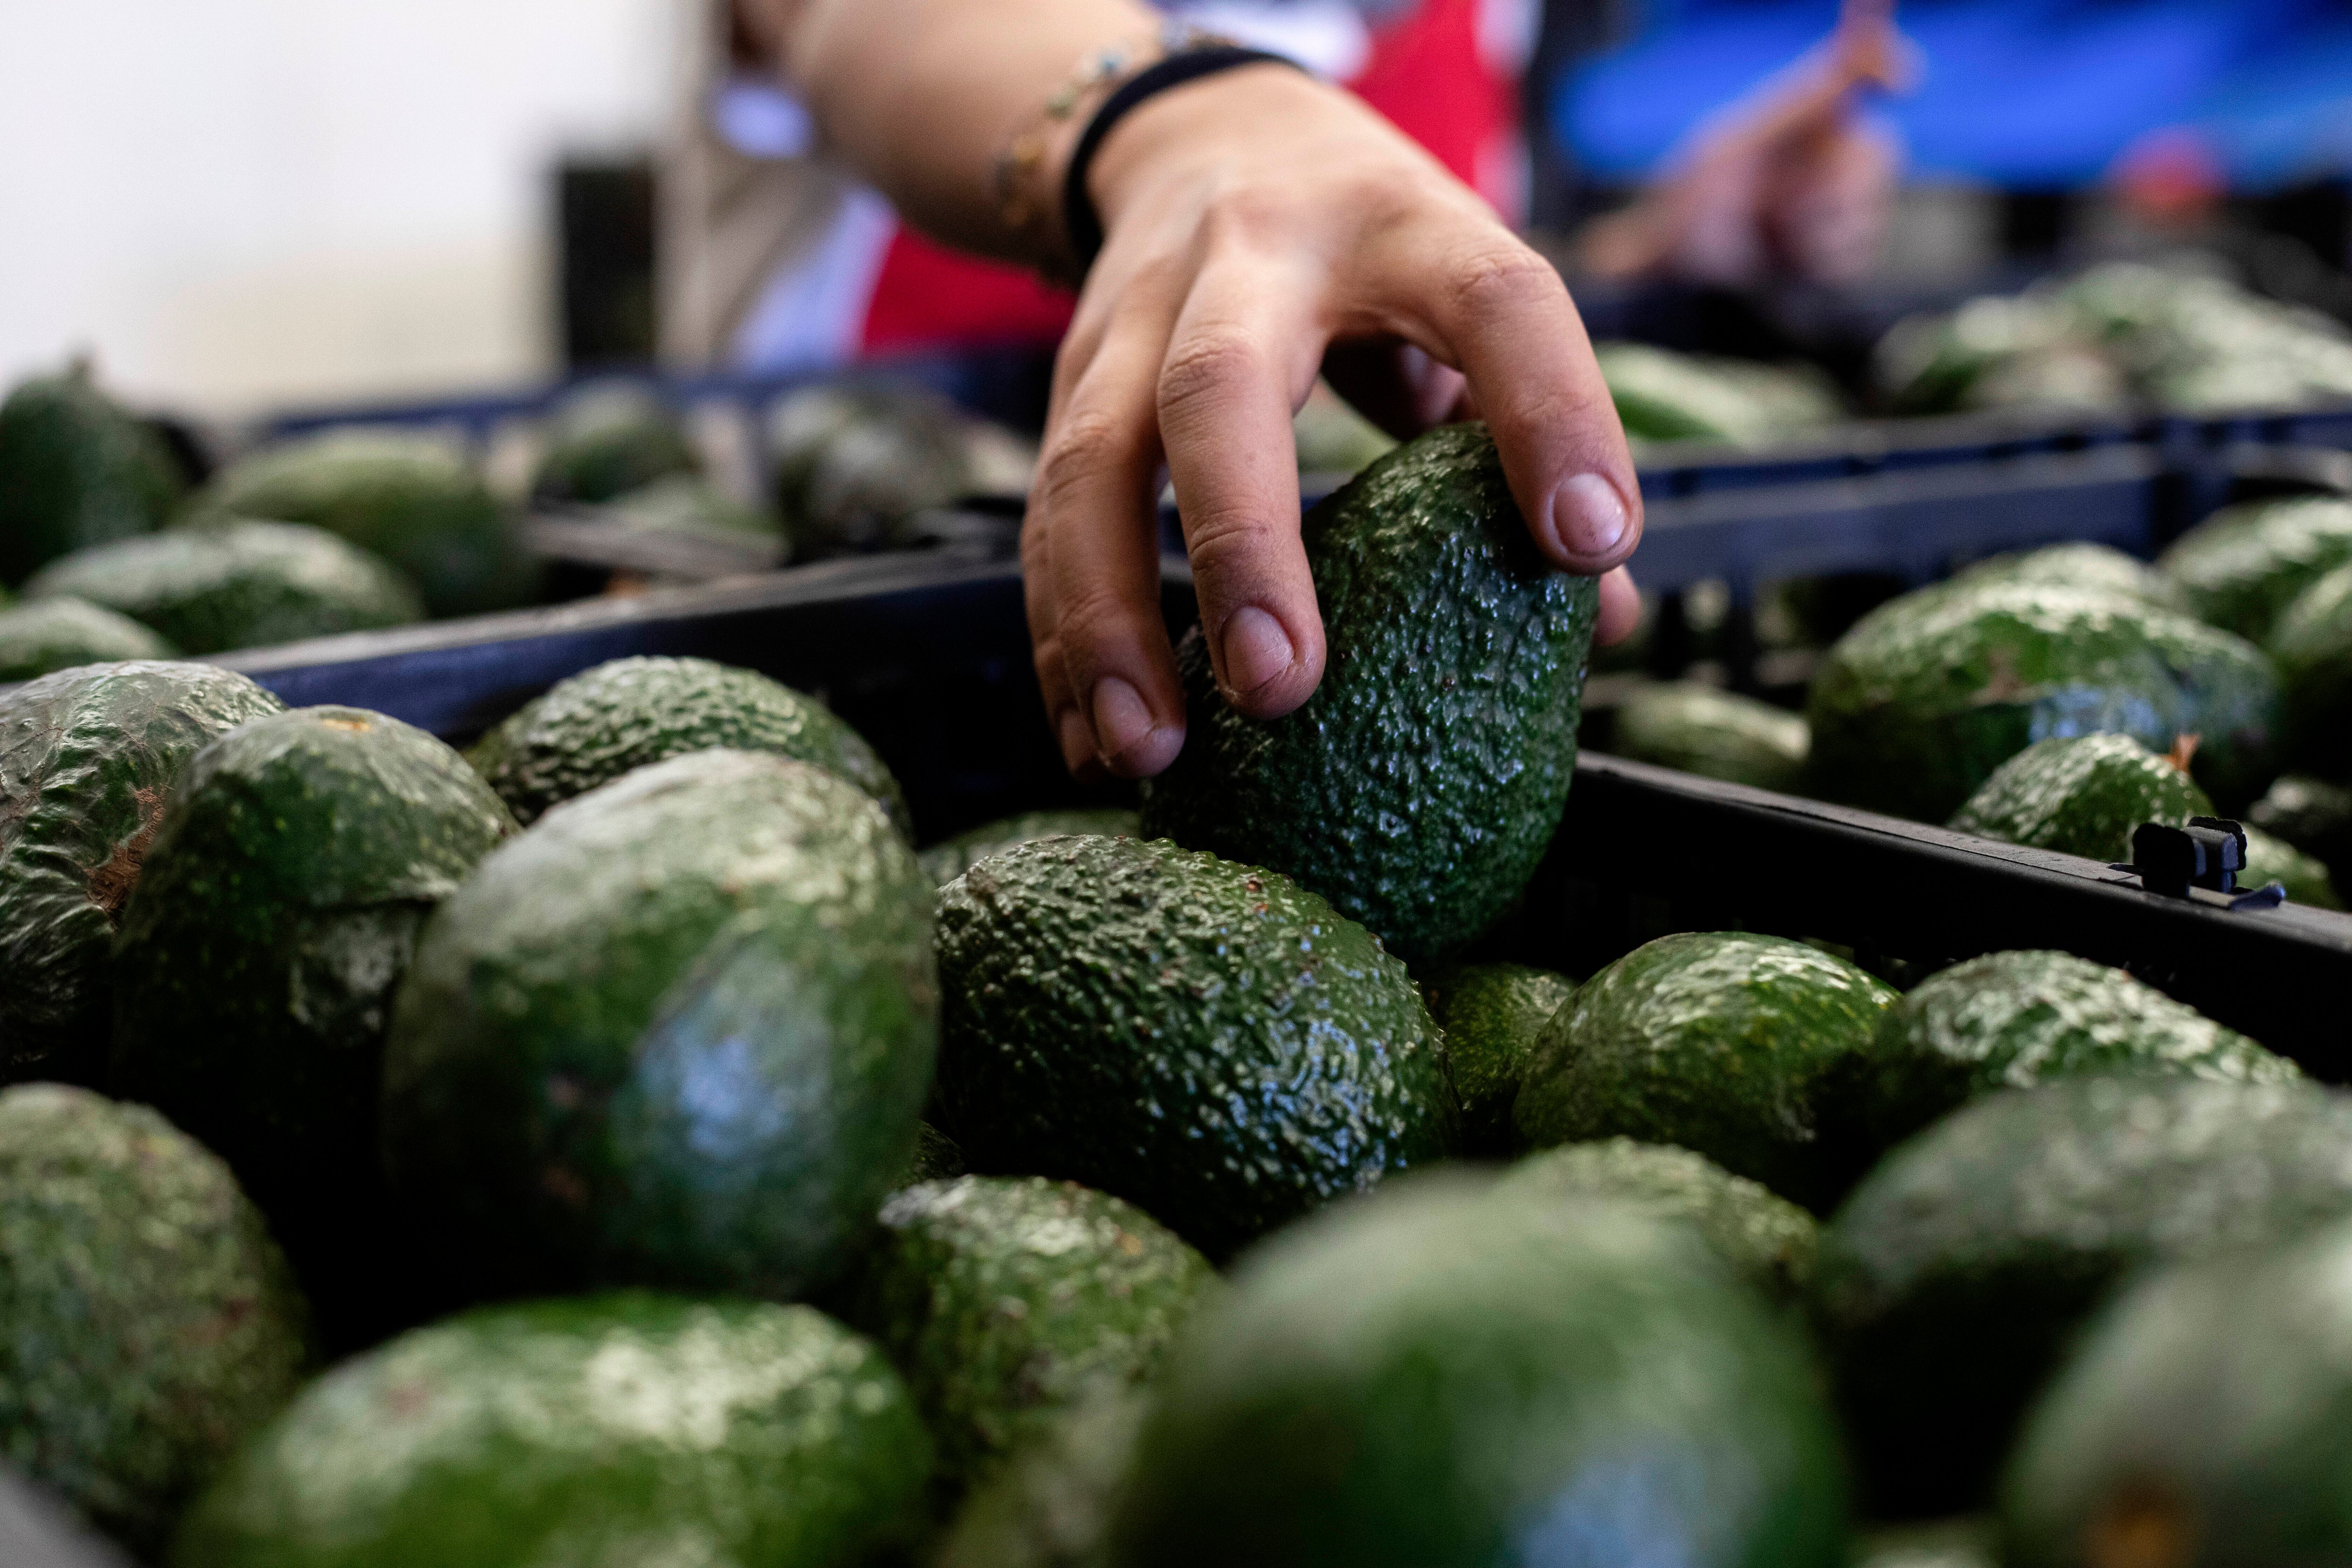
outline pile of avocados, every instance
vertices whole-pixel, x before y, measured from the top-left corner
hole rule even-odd
[[[923,823],[883,756],[814,696],[707,659],[626,657],[559,680],[460,750],[380,712],[287,706],[241,674],[160,654],[75,665],[0,695],[0,1460],[140,1561],[182,1568],[860,1568],[1546,1565],[1829,1568],[1908,1553],[1959,1562],[2221,1563],[2248,1538],[2312,1562],[2352,1554],[2334,1481],[2352,1455],[2352,1098],[2305,1077],[2303,1040],[2250,1040],[2129,973],[2059,952],[2003,952],[1882,975],[1822,943],[1751,931],[1671,931],[1579,976],[1508,960],[1507,933],[1573,787],[1595,599],[1535,555],[1485,427],[1458,425],[1384,454],[1309,515],[1304,534],[1329,635],[1323,686],[1296,714],[1258,722],[1222,706],[1194,641],[1180,658],[1195,706],[1185,757],[1129,808],[1037,809],[977,826]],[[2272,783],[2291,735],[2269,654],[2189,615],[2189,574],[2000,563],[1865,617],[1833,655],[1808,718],[1675,690],[1615,731],[1622,747],[1739,782],[1818,786],[1825,748],[1880,803],[2039,847],[2107,856],[2125,827],[2262,798],[2283,866],[2352,836],[2352,792],[2318,771]],[[616,400],[581,412],[544,483],[569,500],[679,470]],[[2275,619],[2315,625],[2327,567]]]

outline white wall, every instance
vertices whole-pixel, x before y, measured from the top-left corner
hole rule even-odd
[[[435,393],[542,374],[554,363],[548,167],[557,149],[636,148],[652,142],[667,115],[689,0],[0,0],[0,383],[88,347],[107,379],[136,395],[215,415],[341,397]]]

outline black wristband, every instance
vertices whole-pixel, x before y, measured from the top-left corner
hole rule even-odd
[[[1072,154],[1066,173],[1062,201],[1065,235],[1081,278],[1089,269],[1105,239],[1100,219],[1087,185],[1090,166],[1106,136],[1128,113],[1159,93],[1210,75],[1248,65],[1270,63],[1304,70],[1297,62],[1279,54],[1234,45],[1210,44],[1173,53],[1130,77],[1099,106],[1088,121]]]

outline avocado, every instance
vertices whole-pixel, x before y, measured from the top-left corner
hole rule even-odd
[[[455,752],[425,731],[363,710],[324,706],[258,718],[204,747],[186,766],[160,817],[115,942],[112,1086],[116,1093],[153,1105],[226,1159],[268,1215],[318,1304],[329,1340],[343,1342],[414,1264],[394,1256],[376,1155],[377,1109],[388,1015],[425,918],[515,826],[505,807]]]
[[[1898,1517],[1982,1506],[2021,1415],[2081,1323],[2119,1281],[2147,1265],[2205,1257],[2352,1214],[2352,1098],[2302,1082],[2240,1083],[2181,1076],[2090,1077],[1993,1095],[1948,1115],[1884,1160],[1849,1197],[1826,1230],[1816,1270],[1815,1313],[1827,1339],[1855,1452],[1874,1512]]]
[[[2263,653],[2236,637],[2157,607],[2101,592],[2043,585],[1945,584],[1904,595],[1866,616],[1832,648],[1812,678],[1807,712],[1812,733],[1811,776],[1821,797],[1923,821],[1944,822],[2003,762],[2039,740],[2105,731],[2124,732],[2159,752],[2186,732],[2202,737],[2194,763],[2199,781],[2225,805],[2253,796],[2269,776],[2279,697],[2277,679]]]
[[[1895,415],[1925,416],[2017,404],[2103,407],[2124,405],[2128,398],[2120,375],[2074,341],[2068,310],[2043,293],[2016,297],[1985,296],[1971,300],[1952,312],[1907,316],[1883,335],[1874,353],[1874,376]]]
[[[1645,441],[1698,439],[1742,445],[1762,445],[1773,438],[1831,424],[1843,414],[1833,390],[1806,374],[1759,363],[1696,356],[1634,342],[1605,342],[1594,345],[1594,356],[1608,384],[1617,414],[1629,437]]]
[[[346,429],[301,437],[262,449],[226,468],[193,501],[190,520],[254,519],[319,526],[383,560],[415,585],[427,611],[435,616],[469,616],[526,604],[536,595],[538,572],[518,528],[463,454],[435,437],[390,431]]]
[[[179,651],[152,630],[118,613],[78,598],[55,597],[0,609],[0,681],[23,681],[80,666],[135,660],[170,659]]]
[[[1682,1148],[1614,1138],[1557,1147],[1520,1160],[1500,1179],[1498,1192],[1579,1205],[1602,1200],[1693,1226],[1734,1273],[1775,1303],[1800,1304],[1807,1297],[1820,1227],[1811,1215],[1753,1182],[1734,1175],[1707,1159]]]
[[[305,1307],[283,1258],[225,1165],[152,1111],[63,1086],[39,1083],[0,1091],[0,1455],[144,1556],[161,1546],[182,1506],[242,1440],[293,1395],[309,1359]]]
[[[577,388],[559,402],[549,418],[545,443],[530,484],[533,500],[593,504],[609,501],[667,477],[693,473],[700,462],[677,417],[656,394],[634,384],[605,382]]]
[[[683,533],[740,542],[782,545],[781,532],[774,520],[737,501],[706,479],[695,475],[673,475],[629,490],[602,506],[602,515],[634,530]]]
[[[924,1486],[929,1446],[907,1388],[874,1346],[808,1307],[619,1293],[479,1310],[412,1333],[331,1372],[257,1436],[190,1512],[172,1552],[172,1568],[544,1568],[760,1564],[858,1568],[909,1543]]]
[[[1307,1568],[1441,1564],[1674,1563],[1694,1568],[1844,1568],[1847,1517],[1839,1446],[1798,1328],[1755,1299],[1690,1230],[1601,1202],[1579,1206],[1493,1191],[1479,1178],[1438,1175],[1336,1206],[1256,1250],[1181,1340],[1142,1432],[1111,1526],[1112,1559],[1127,1568]]]
[[[2109,593],[2177,611],[2191,610],[2181,587],[2157,568],[2110,546],[2078,541],[1985,558],[1957,574],[1951,581],[1974,586],[2006,585],[2037,585]]]
[[[2119,970],[2060,952],[2011,951],[1977,957],[1927,978],[1883,1015],[1873,1050],[1859,1059],[1841,1094],[1864,1146],[1874,1154],[1891,1148],[1967,1102],[1993,1091],[2090,1074],[2170,1073],[2229,1082],[2281,1082],[2301,1076],[2294,1064]]]
[[[1217,1279],[1202,1256],[1141,1211],[1108,1194],[1044,1178],[968,1176],[915,1185],[893,1195],[878,1212],[879,1230],[856,1263],[842,1317],[879,1343],[905,1376],[935,1440],[935,1489],[950,1500],[1051,1428],[1055,1418],[1096,1389],[1142,1385],[1157,1373],[1175,1336]]]
[[[1102,1387],[1053,1418],[1050,1426],[1011,1457],[991,1479],[975,1489],[959,1510],[934,1559],[938,1568],[1108,1568],[1106,1534],[1142,1422],[1150,1409],[1149,1395],[1131,1387]]]
[[[928,873],[942,887],[987,858],[1016,845],[1045,837],[1066,835],[1139,837],[1141,834],[1138,813],[1123,808],[1071,808],[1024,813],[981,825],[923,849],[920,857]]]
[[[2341,864],[2352,868],[2352,788],[2299,773],[2286,773],[2274,780],[2263,797],[2249,809],[2244,826],[2260,829],[2331,867]]]
[[[181,499],[184,484],[168,449],[155,433],[98,390],[85,365],[21,382],[0,405],[0,584],[16,584],[47,562],[80,549],[149,531],[162,525]]]
[[[779,756],[708,750],[645,767],[558,808],[488,857],[427,921],[395,1003],[385,1053],[382,1124],[385,1167],[395,1198],[436,1233],[452,1287],[479,1294],[572,1289],[593,1282],[671,1286],[789,1298],[832,1277],[910,1154],[936,1049],[930,883],[877,805],[834,774]]]
[[[2343,1479],[2352,1463],[2352,1227],[2336,1226],[2267,1255],[2177,1269],[2145,1283],[2100,1316],[2032,1415],[2001,1487],[2002,1560],[2012,1568],[2086,1568],[2125,1561],[2187,1565],[2340,1562],[2352,1555],[2352,1522],[2343,1509]]]
[[[777,506],[795,559],[813,560],[885,548],[893,543],[895,531],[916,513],[952,502],[971,488],[974,476],[971,443],[962,416],[948,404],[927,394],[884,386],[807,388],[781,401],[770,417],[769,442]]]
[[[1529,1148],[1618,1136],[1686,1148],[1817,1212],[1836,1200],[1845,1173],[1821,1143],[1825,1088],[1864,1052],[1895,992],[1853,964],[1801,942],[1748,932],[1669,934],[1638,948],[1592,976],[1546,1028],[1521,1086],[1514,1114],[1519,1138]]]
[[[924,1182],[947,1180],[966,1174],[968,1170],[961,1147],[929,1121],[918,1121],[913,1150],[895,1187],[907,1187]]]
[[[2337,782],[2352,782],[2352,564],[2328,572],[2294,600],[2278,620],[2268,646],[2284,687],[2287,754],[2296,766]]]
[[[1953,830],[2112,863],[2131,861],[2133,832],[2148,821],[2181,826],[2192,816],[2213,816],[2215,806],[2201,788],[2173,762],[2148,751],[2128,734],[2103,733],[2042,740],[2000,764],[1948,822]]]
[[[751,670],[698,658],[636,657],[608,661],[560,682],[487,734],[469,755],[472,763],[526,826],[558,803],[581,795],[633,770],[689,752],[716,748],[772,753],[810,763],[841,777],[879,803],[904,836],[911,831],[899,785],[865,740],[815,700]]]
[[[114,610],[153,629],[184,653],[206,654],[409,624],[424,618],[415,588],[383,562],[321,529],[303,525],[233,520],[87,549],[51,563],[24,584],[28,600],[67,595]]]
[[[0,1081],[43,1078],[90,1080],[102,1071],[111,1031],[110,948],[121,914],[180,772],[204,743],[247,721],[283,710],[282,703],[243,676],[207,665],[136,661],[85,666],[42,678],[0,696],[0,954],[5,954],[9,982],[0,992]]]
[[[2236,880],[2242,887],[2259,888],[2273,880],[2280,883],[2287,900],[2326,910],[2341,910],[2345,907],[2336,891],[2326,865],[2258,827],[2242,824],[2246,866]]]
[[[974,1169],[1071,1178],[1135,1203],[1214,1259],[1335,1197],[1454,1152],[1457,1112],[1438,1034],[1404,968],[1366,931],[1283,877],[1158,840],[1073,837],[1031,841],[987,859],[940,891],[940,1102]]]
[[[2252,500],[2223,508],[2173,542],[2158,559],[2158,569],[2177,586],[2187,608],[2199,618],[2262,645],[2268,640],[2279,617],[2303,591],[2334,568],[2352,563],[2352,499],[2298,496]]]
[[[1326,629],[1326,670],[1315,694],[1289,716],[1265,722],[1241,716],[1217,693],[1203,637],[1189,632],[1177,651],[1191,712],[1191,732],[1174,765],[1143,786],[1144,833],[1288,876],[1412,963],[1443,958],[1477,935],[1520,894],[1549,844],[1568,795],[1596,595],[1594,581],[1550,571],[1528,534],[1485,425],[1458,425],[1433,431],[1384,457],[1306,515],[1303,540]]]
[[[1802,788],[1810,738],[1804,718],[1758,700],[1693,681],[1641,686],[1618,707],[1609,749],[1614,755],[1768,790],[1789,792]]]
[[[1461,1147],[1465,1155],[1507,1155],[1516,1145],[1510,1113],[1523,1075],[1545,1027],[1574,994],[1575,982],[1551,971],[1509,963],[1446,964],[1433,973],[1423,989],[1431,1016],[1442,1031],[1450,1075],[1462,1104]]]

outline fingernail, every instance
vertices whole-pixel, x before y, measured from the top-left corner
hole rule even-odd
[[[1062,710],[1057,721],[1057,738],[1065,757],[1066,766],[1073,770],[1094,759],[1096,752],[1094,739],[1082,714],[1074,706]]]
[[[1134,688],[1122,679],[1105,676],[1093,688],[1092,703],[1095,733],[1099,754],[1108,763],[1149,737],[1155,726],[1150,712]]]
[[[1627,509],[1615,486],[1598,473],[1581,473],[1568,479],[1555,493],[1552,505],[1552,529],[1555,544],[1563,553],[1586,556],[1600,555],[1613,550],[1622,540],[1630,521]]]
[[[1296,659],[1295,649],[1280,622],[1266,611],[1252,605],[1234,611],[1226,622],[1222,639],[1224,672],[1228,686],[1238,695],[1256,690],[1286,672]]]

